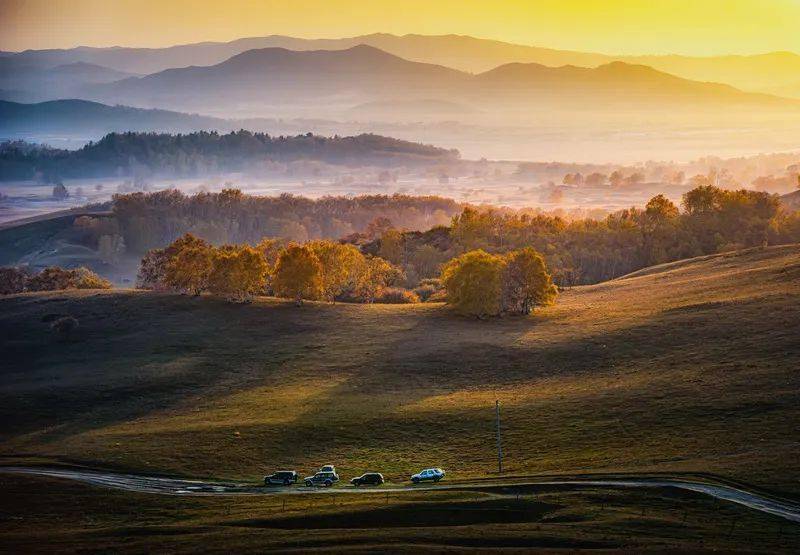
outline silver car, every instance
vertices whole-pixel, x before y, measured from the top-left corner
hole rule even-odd
[[[444,478],[445,474],[444,470],[440,468],[430,468],[422,471],[417,474],[415,474],[411,477],[411,481],[415,484],[424,481],[430,481],[437,482]]]

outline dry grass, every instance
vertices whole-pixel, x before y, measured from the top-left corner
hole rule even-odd
[[[27,294],[0,299],[0,333],[3,343],[0,365],[0,455],[42,457],[124,469],[256,480],[267,470],[292,467],[304,473],[332,461],[346,477],[374,468],[396,481],[429,464],[444,467],[453,478],[486,475],[494,470],[494,399],[502,400],[507,470],[516,473],[637,470],[714,472],[782,491],[800,493],[800,470],[794,462],[800,441],[800,246],[787,246],[716,256],[657,267],[607,283],[564,291],[557,304],[530,317],[481,322],[457,317],[440,305],[331,305],[311,303],[301,308],[269,298],[245,307],[207,298],[198,299],[130,291]],[[75,315],[81,324],[73,342],[57,342],[40,319],[52,313]]]

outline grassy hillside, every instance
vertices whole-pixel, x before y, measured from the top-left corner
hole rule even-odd
[[[210,298],[192,298],[133,291],[26,294],[0,299],[0,422],[0,457],[38,456],[134,470],[255,479],[271,468],[293,468],[305,472],[332,461],[345,477],[372,468],[398,480],[426,465],[444,466],[452,478],[486,475],[494,470],[494,399],[502,401],[506,466],[509,473],[633,470],[711,471],[785,492],[800,492],[800,471],[794,462],[799,441],[800,395],[800,246],[793,245],[707,257],[655,267],[606,283],[564,291],[557,304],[530,317],[483,322],[457,317],[441,305],[384,306],[309,304],[301,308],[276,299],[261,299],[249,306],[230,305]],[[80,320],[80,328],[71,342],[57,342],[41,319],[47,315],[70,313]]]

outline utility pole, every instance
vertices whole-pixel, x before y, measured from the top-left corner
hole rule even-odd
[[[499,400],[496,400],[496,425],[497,445],[498,467],[498,473],[502,474],[503,469],[502,464],[502,451],[501,434],[501,430],[500,409]]]

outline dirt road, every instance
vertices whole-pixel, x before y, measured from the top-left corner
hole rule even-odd
[[[285,494],[298,495],[339,493],[396,492],[442,489],[501,493],[516,488],[534,488],[538,486],[557,486],[577,489],[591,487],[614,488],[676,488],[704,494],[720,500],[734,503],[795,522],[800,522],[800,504],[784,500],[775,499],[759,493],[728,485],[680,479],[656,479],[648,477],[632,477],[607,479],[570,479],[548,480],[522,478],[499,481],[485,481],[394,486],[374,488],[358,488],[342,485],[332,488],[310,488],[302,486],[286,487],[271,487],[242,483],[180,479],[164,477],[116,473],[91,470],[38,467],[0,467],[0,473],[22,474],[67,479],[97,486],[145,493],[175,495],[266,495]]]

